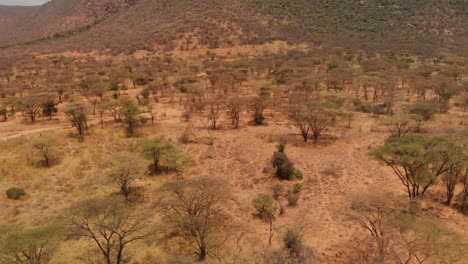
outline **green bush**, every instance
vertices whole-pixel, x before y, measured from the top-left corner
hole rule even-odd
[[[416,114],[422,116],[425,121],[429,120],[436,113],[438,108],[437,104],[431,103],[418,103],[407,106],[408,112],[411,114]]]
[[[302,187],[302,184],[298,183],[296,184],[294,184],[293,188],[293,192],[295,193],[299,193],[302,189],[303,185]]]
[[[274,204],[274,201],[272,196],[265,194],[259,194],[253,201],[253,205],[256,210],[257,210],[258,216],[264,219],[266,219],[270,218],[275,214],[276,208]]]
[[[273,165],[275,169],[276,167],[276,174],[279,179],[286,180],[291,180],[293,179],[293,175],[294,167],[287,157],[285,153],[283,152],[275,152],[273,158]]]
[[[185,86],[180,86],[179,89],[180,92],[183,93],[188,93],[188,88]]]
[[[356,98],[352,100],[352,102],[355,107],[355,110],[361,112],[367,113],[371,113],[373,109],[373,106],[371,104],[367,103],[363,103],[360,99]]]
[[[456,196],[456,199],[459,205],[460,209],[463,213],[468,214],[468,195],[463,192],[460,193],[460,194]]]
[[[299,199],[299,193],[295,193],[294,191],[289,191],[287,197],[289,207],[290,206],[296,206]]]
[[[371,104],[367,103],[363,103],[365,104],[362,104],[356,107],[356,110],[362,112],[367,113],[371,113],[373,108]]]
[[[143,89],[140,93],[140,94],[143,98],[148,99],[150,94],[150,89],[148,88]]]
[[[0,117],[2,117],[2,121],[7,121],[7,113],[8,113],[6,109],[7,108],[0,107]]]
[[[262,125],[264,123],[264,119],[265,119],[263,115],[264,114],[255,114],[254,117],[254,123],[257,125]]]
[[[353,105],[357,107],[362,105],[362,101],[360,99],[356,98],[352,100]]]
[[[285,149],[285,144],[283,143],[279,143],[277,146],[278,153],[279,152],[284,153]]]
[[[9,188],[6,192],[6,194],[9,200],[10,199],[15,200],[19,200],[22,196],[26,195],[26,194],[24,190],[25,189],[15,187]]]
[[[284,235],[283,238],[284,247],[290,251],[290,252],[296,254],[294,255],[299,255],[303,247],[303,235],[301,231],[292,229],[288,229]]]
[[[302,171],[298,170],[300,169],[294,168],[293,169],[293,178],[296,179],[301,180],[303,179],[303,175]]]
[[[273,189],[273,197],[277,200],[282,194],[284,190],[284,187],[280,184],[275,184],[277,185],[273,186],[272,191]]]
[[[284,153],[285,145],[280,143],[277,147],[278,151],[274,153],[272,161],[273,165],[273,166],[276,170],[276,175],[279,179],[283,180],[287,180],[302,179],[303,175],[301,171],[294,167],[293,163],[289,160],[285,152]]]

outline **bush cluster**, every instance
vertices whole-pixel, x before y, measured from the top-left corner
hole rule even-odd
[[[24,190],[25,189],[15,187],[9,188],[6,192],[7,198],[10,199],[15,200],[19,200],[22,196],[26,195],[26,194]]]
[[[301,171],[294,167],[293,163],[289,160],[285,152],[284,151],[285,147],[284,144],[279,144],[277,148],[278,148],[278,152],[277,150],[273,155],[272,163],[274,168],[276,169],[276,175],[279,179],[286,180],[302,179],[303,175]]]

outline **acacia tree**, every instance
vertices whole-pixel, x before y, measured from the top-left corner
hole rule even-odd
[[[376,197],[374,194],[367,197],[360,197],[351,203],[351,210],[348,215],[351,220],[356,223],[362,228],[368,232],[371,237],[372,247],[366,248],[368,255],[372,255],[371,252],[375,250],[375,263],[385,263],[386,260],[389,253],[389,249],[391,237],[385,224],[388,219],[392,216],[393,212],[389,205],[389,201],[385,198],[381,197]]]
[[[269,244],[270,246],[272,242],[273,232],[273,222],[276,216],[277,210],[277,208],[274,202],[274,198],[269,195],[265,194],[260,194],[252,202],[254,207],[257,211],[257,215],[263,220],[268,222],[269,224]]]
[[[109,172],[109,177],[112,182],[119,190],[122,195],[127,199],[128,199],[132,189],[131,190],[132,185],[136,178],[142,175],[144,166],[142,161],[140,157],[135,155],[131,153],[115,153],[111,158],[109,162],[110,167]]]
[[[7,109],[3,107],[0,107],[0,115],[3,119],[2,122],[6,122],[8,119],[7,115],[8,113]]]
[[[468,246],[457,238],[458,237],[439,224],[428,219],[411,215],[400,215],[393,218],[390,224],[393,228],[392,246],[389,252],[389,260],[396,263],[464,263],[468,251]]]
[[[52,164],[54,158],[53,149],[54,146],[56,142],[55,138],[54,138],[50,136],[41,136],[34,138],[32,141],[32,146],[39,154],[42,158],[42,163],[44,167],[50,167]]]
[[[314,143],[318,143],[319,139],[322,134],[329,126],[333,124],[333,121],[336,117],[336,110],[331,107],[333,105],[328,105],[328,104],[315,101],[307,102],[308,116],[310,129],[314,140]]]
[[[44,103],[43,102],[42,110],[43,116],[48,116],[50,121],[52,119],[52,115],[58,111],[54,102],[52,101],[48,101]]]
[[[467,210],[468,212],[468,165],[465,164],[464,172],[462,172],[461,181],[463,189],[462,190],[460,194],[460,202],[462,211],[466,212]]]
[[[137,104],[130,98],[126,97],[122,97],[118,100],[120,100],[121,107],[120,111],[124,121],[126,125],[126,129],[125,130],[127,137],[131,137],[134,135],[135,131],[138,126],[138,122],[137,117],[141,112]]]
[[[126,263],[127,256],[125,249],[131,244],[135,242],[146,238],[154,234],[154,230],[150,226],[145,216],[138,213],[122,201],[113,199],[106,198],[105,200],[90,200],[77,205],[71,208],[70,212],[66,217],[69,228],[69,236],[81,238],[93,241],[97,252],[99,263],[114,264]]]
[[[76,128],[78,136],[80,140],[84,140],[85,131],[88,129],[87,117],[89,112],[89,108],[88,108],[87,104],[86,104],[82,102],[72,102],[68,104],[64,110],[65,114],[67,115],[71,122],[74,127]]]
[[[458,159],[461,154],[461,147],[450,142],[446,139],[437,137],[433,138],[428,138],[418,134],[409,134],[403,137],[391,137],[386,140],[384,145],[370,153],[374,158],[391,167],[406,189],[410,200],[423,196],[430,186],[434,184],[439,176],[445,173],[451,168],[453,161]]]
[[[269,98],[265,96],[259,96],[252,99],[250,104],[253,111],[253,120],[256,125],[260,125],[263,124],[265,118],[264,116],[264,112],[267,108],[269,103]]]
[[[47,101],[47,97],[46,97],[42,95],[29,95],[31,96],[26,96],[17,101],[18,105],[17,106],[29,120],[33,123],[35,123],[35,122],[40,115],[42,111],[44,105]]]
[[[295,124],[300,130],[301,134],[303,138],[304,142],[307,142],[309,138],[309,133],[311,129],[310,122],[310,115],[308,107],[303,104],[295,104],[290,107],[289,112],[289,117]]]
[[[404,115],[396,116],[392,117],[385,121],[385,124],[393,137],[402,137],[409,133],[418,132],[421,128],[421,124],[423,120],[422,116],[415,114],[411,114],[409,115]]]
[[[228,112],[228,114],[231,120],[231,124],[236,130],[239,126],[240,116],[241,116],[243,105],[244,103],[242,99],[237,97],[233,97],[235,98],[230,98],[226,101],[226,105]]]
[[[176,178],[180,180],[181,173],[187,165],[189,165],[192,161],[192,157],[184,154],[182,151],[177,148],[173,147],[171,151],[168,152],[164,159],[165,159],[166,166],[168,171],[175,172],[176,174]]]
[[[154,106],[150,99],[141,99],[140,102],[141,105],[145,106],[146,110],[146,112],[150,115],[151,123],[153,126],[156,117],[155,104]]]
[[[100,122],[100,127],[103,128],[104,128],[104,115],[107,110],[105,107],[104,103],[102,101],[97,108],[97,113],[99,114]]]
[[[452,164],[442,176],[442,180],[446,188],[446,203],[447,205],[451,205],[453,197],[454,197],[456,186],[459,182],[461,178],[463,171],[463,167],[461,163],[456,162],[456,164]]]
[[[165,159],[168,155],[173,152],[174,148],[173,144],[165,139],[161,138],[155,138],[153,139],[148,139],[143,142],[143,155],[148,159],[152,161],[152,173],[156,173],[160,171],[160,162]]]
[[[210,122],[211,123],[210,127],[212,130],[216,130],[217,128],[217,123],[221,113],[221,102],[218,100],[211,100],[206,103],[206,117]]]
[[[215,179],[202,178],[198,179],[170,182],[165,184],[161,189],[162,196],[159,202],[160,206],[165,209],[167,222],[174,232],[190,243],[194,247],[199,260],[204,260],[214,246],[218,246],[215,239],[219,234],[226,220],[221,207],[222,203],[229,199],[229,186],[222,181]]]
[[[356,223],[370,235],[368,237],[358,241],[353,241],[352,249],[356,256],[352,260],[353,263],[431,263],[435,262],[439,263],[458,263],[466,257],[467,245],[461,241],[451,232],[446,231],[445,228],[438,226],[438,224],[426,219],[409,214],[399,213],[398,206],[392,198],[387,196],[377,196],[374,194],[363,197],[357,197],[352,203],[350,212],[348,213],[350,220]]]
[[[119,99],[112,99],[105,102],[104,101],[103,108],[108,110],[114,118],[115,122],[121,122],[123,118],[122,106]]]
[[[460,144],[464,150],[464,155],[465,159],[462,165],[461,173],[460,178],[460,182],[462,185],[462,190],[459,195],[459,201],[461,209],[464,212],[468,211],[468,159],[465,157],[468,157],[468,140],[465,140]]]
[[[454,147],[453,151],[455,151],[453,158],[449,160],[447,166],[447,170],[443,173],[441,177],[446,189],[446,204],[451,205],[453,198],[455,194],[455,190],[458,183],[463,179],[464,173],[467,173],[468,168],[466,168],[468,158],[467,153],[466,147],[468,146],[467,142],[462,142]]]
[[[0,263],[32,264],[44,264],[49,262],[58,246],[61,233],[61,228],[53,224],[30,229],[18,230],[13,229],[7,230],[0,230],[2,235],[0,235]]]
[[[92,112],[94,116],[96,113],[96,108],[99,102],[102,102],[104,94],[108,85],[104,82],[96,74],[95,69],[90,69],[81,79],[78,86],[80,92],[82,96],[86,98],[86,99],[92,107]]]

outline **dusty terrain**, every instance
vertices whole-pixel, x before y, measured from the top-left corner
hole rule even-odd
[[[185,145],[185,152],[194,157],[194,164],[184,172],[184,178],[215,176],[226,179],[232,187],[237,206],[230,208],[232,222],[247,234],[242,243],[246,248],[267,247],[268,225],[253,216],[252,200],[258,193],[270,193],[272,186],[278,182],[272,175],[270,159],[279,138],[288,138],[287,151],[290,158],[304,174],[302,195],[296,207],[288,207],[285,197],[280,200],[286,209],[286,213],[278,217],[274,224],[275,236],[274,245],[280,245],[280,235],[289,224],[302,221],[307,224],[305,243],[317,252],[322,263],[335,263],[346,260],[347,245],[364,232],[345,216],[352,196],[369,192],[383,194],[389,192],[395,194],[398,199],[405,200],[407,195],[393,172],[369,157],[368,152],[381,144],[388,134],[378,117],[362,113],[356,113],[349,129],[343,122],[327,130],[325,140],[317,144],[303,143],[294,125],[281,113],[269,111],[266,115],[266,125],[253,127],[248,121],[251,114],[245,110],[242,114],[240,130],[231,129],[227,116],[222,117],[219,130],[214,131],[214,144],[210,146],[202,142]],[[112,195],[113,189],[106,181],[106,176],[102,172],[106,156],[114,151],[135,149],[141,138],[125,139],[120,127],[111,121],[111,116],[106,116],[105,129],[99,128],[99,121],[97,116],[91,118],[92,130],[83,144],[67,136],[73,130],[62,112],[50,120],[41,120],[33,125],[26,122],[18,115],[11,121],[0,124],[1,190],[14,186],[21,186],[27,190],[27,197],[20,201],[7,200],[5,196],[0,197],[1,210],[5,217],[1,217],[0,224],[8,224],[32,226],[60,218],[71,204],[85,198]],[[147,125],[141,129],[141,134],[148,137],[159,135],[166,136],[176,142],[187,124],[180,119],[183,112],[181,107],[164,100],[156,105],[157,116],[155,126]],[[38,169],[27,164],[26,157],[30,138],[43,133],[57,135],[61,143],[56,147],[60,154],[60,163],[50,169]],[[467,237],[468,218],[441,203],[443,188],[433,188],[422,208],[423,214],[444,224]],[[466,126],[458,127],[459,113],[450,113],[450,118],[438,116],[424,127],[439,134],[458,132],[460,137],[466,137]],[[144,202],[140,207],[148,209],[155,199],[155,194],[163,182],[174,179],[174,174],[141,178],[136,184],[143,189]],[[86,247],[76,245],[77,241],[64,244],[52,263],[75,263],[72,258],[80,255]],[[165,249],[161,245],[149,243],[139,246],[136,259],[142,260],[149,252],[164,255]],[[207,131],[196,117],[191,122],[199,138],[207,137]],[[335,176],[323,172],[334,166]],[[440,128],[442,124],[446,127],[454,127],[446,131]],[[127,91],[135,95],[140,89]],[[294,183],[283,182],[287,187]]]

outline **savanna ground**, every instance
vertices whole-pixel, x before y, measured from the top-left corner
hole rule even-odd
[[[350,127],[344,119],[327,128],[318,144],[311,142],[304,143],[298,129],[279,108],[269,107],[265,113],[265,125],[252,125],[252,112],[247,108],[243,109],[239,129],[233,129],[227,115],[222,111],[218,129],[211,131],[201,122],[202,117],[196,113],[188,121],[181,118],[186,110],[178,100],[185,95],[177,93],[173,102],[165,96],[154,104],[156,116],[154,125],[148,122],[137,130],[137,137],[126,138],[121,124],[115,123],[109,113],[104,114],[104,128],[100,127],[99,115],[89,114],[89,129],[82,143],[73,136],[74,130],[59,104],[58,112],[50,121],[45,117],[32,124],[18,113],[6,122],[0,123],[0,188],[3,192],[14,185],[25,189],[27,195],[19,200],[10,200],[4,195],[0,196],[0,225],[37,226],[61,220],[72,204],[88,199],[118,196],[116,188],[110,184],[106,172],[108,159],[112,154],[122,151],[140,153],[142,140],[155,136],[168,138],[192,157],[193,162],[182,171],[182,179],[218,177],[226,181],[232,193],[232,200],[224,206],[229,217],[224,230],[220,229],[217,240],[227,238],[226,247],[237,250],[234,241],[238,240],[243,252],[260,256],[267,248],[281,248],[283,234],[290,226],[304,226],[304,244],[314,250],[317,263],[341,263],[349,261],[353,246],[361,238],[368,236],[367,232],[348,217],[351,201],[369,193],[381,195],[394,194],[394,199],[407,204],[407,194],[393,171],[370,157],[369,152],[382,145],[389,134],[381,116],[353,111]],[[432,187],[421,203],[419,216],[437,223],[460,235],[465,244],[468,240],[468,218],[453,207],[444,206],[444,190],[441,184]],[[303,185],[297,206],[289,206],[284,193],[277,201],[286,211],[274,219],[272,245],[268,244],[269,224],[257,218],[251,201],[259,194],[271,193],[272,186],[279,183],[290,189],[296,182]],[[176,241],[166,241],[161,230],[155,237],[135,242],[126,249],[131,257],[131,263],[163,263],[174,255],[190,255],[192,251]],[[151,215],[151,222],[163,230],[163,225],[159,225],[161,216],[155,205],[160,194],[159,190],[165,182],[177,180],[175,173],[163,173],[156,175],[141,175],[134,185],[138,195],[137,210]],[[459,108],[453,106],[448,113],[437,114],[423,125],[423,134],[461,139],[468,137],[468,122],[459,125],[463,114]],[[57,140],[53,147],[57,161],[51,168],[39,168],[30,164],[31,139],[41,135],[51,135]],[[287,156],[303,174],[303,180],[281,181],[274,177],[271,158],[279,141],[285,139]],[[82,258],[94,245],[89,241],[71,238],[61,242],[50,263],[84,263]],[[253,93],[266,84],[264,80],[250,79],[240,86],[244,94]],[[182,144],[179,139],[189,126],[195,139],[191,143]],[[226,259],[222,260],[212,256],[207,260],[222,263],[237,263],[234,257],[227,261],[229,253],[224,252]],[[144,87],[138,86],[122,93],[136,96]],[[416,101],[414,97],[406,97],[407,101]],[[462,260],[456,263],[468,263]]]

